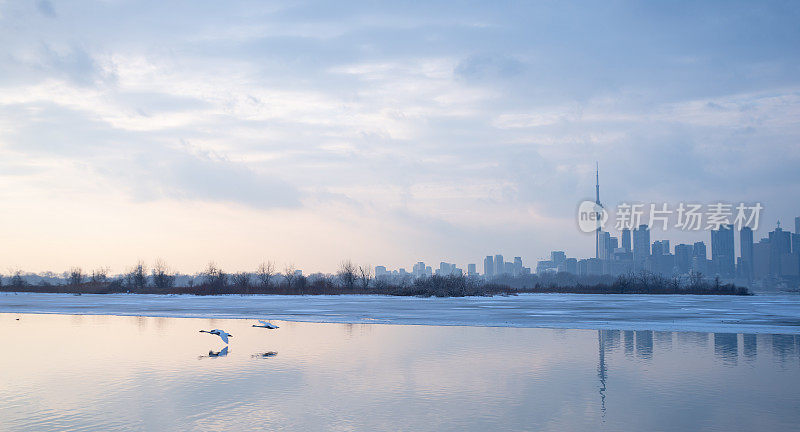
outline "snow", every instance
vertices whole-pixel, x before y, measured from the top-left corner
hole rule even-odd
[[[783,333],[800,334],[800,295],[776,294],[751,296],[635,295],[531,294],[505,297],[427,298],[376,296],[214,296],[115,294],[91,295],[18,293],[0,293],[0,313],[37,313],[212,318],[231,318],[336,323],[359,323],[525,327],[722,332],[743,333]]]

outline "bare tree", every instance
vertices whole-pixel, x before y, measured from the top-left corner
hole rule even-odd
[[[166,263],[161,259],[157,259],[152,270],[153,285],[160,290],[169,290],[174,286],[175,280],[175,276],[170,270]]]
[[[90,282],[95,283],[102,283],[106,282],[109,269],[101,266],[100,268],[93,270],[92,274],[90,278]]]
[[[128,285],[129,289],[138,290],[143,290],[147,285],[147,270],[146,266],[142,260],[139,260],[135,266],[127,273],[125,277],[126,281],[126,285]]]
[[[372,268],[369,264],[364,266],[360,265],[358,267],[358,277],[362,290],[366,291],[368,288],[372,279]]]
[[[69,270],[68,278],[70,286],[76,287],[80,285],[83,281],[84,275],[80,267],[74,267]]]
[[[246,272],[240,272],[233,274],[231,278],[233,286],[241,293],[248,293],[251,283],[250,274]]]
[[[23,277],[23,273],[21,269],[12,269],[11,272],[12,276],[9,284],[13,287],[18,288],[24,287],[27,283]]]
[[[344,287],[350,290],[354,288],[356,280],[356,267],[350,260],[346,260],[341,263],[337,275],[340,281]]]
[[[217,293],[228,286],[228,275],[221,269],[216,267],[215,263],[210,262],[205,270],[202,274],[204,281],[204,283],[210,287],[214,293]]]
[[[275,274],[274,264],[270,261],[267,261],[260,264],[257,270],[257,276],[262,287],[265,288],[269,288],[272,278]]]
[[[286,281],[287,285],[287,290],[291,290],[293,281],[295,280],[296,275],[295,273],[296,269],[294,265],[290,264],[285,267],[283,275],[282,275]]]

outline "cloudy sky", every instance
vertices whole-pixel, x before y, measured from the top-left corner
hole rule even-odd
[[[560,248],[575,256],[593,255],[593,236],[578,231],[575,214],[578,203],[594,194],[594,162],[600,162],[603,200],[612,206],[620,202],[761,202],[765,206],[759,237],[781,219],[788,228],[800,210],[800,3],[795,2],[475,2],[360,2],[84,1],[0,1],[0,266],[36,271],[105,266],[120,272],[137,260],[163,258],[179,271],[194,272],[211,260],[230,270],[252,269],[263,259],[293,264],[308,271],[333,271],[341,260],[410,268],[416,260],[479,263],[486,254],[521,255],[528,263]],[[708,241],[709,233],[677,233],[661,237]]]

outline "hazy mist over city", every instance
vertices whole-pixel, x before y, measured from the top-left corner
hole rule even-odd
[[[622,202],[762,203],[763,209],[756,240],[775,228],[778,218],[791,230],[800,194],[800,7],[794,2],[688,2],[677,4],[614,2],[561,3],[399,2],[40,2],[0,1],[0,203],[0,260],[5,266],[37,271],[106,265],[119,273],[140,259],[162,258],[179,271],[197,272],[211,259],[229,270],[252,269],[265,258],[312,271],[334,272],[343,259],[410,269],[415,261],[478,263],[489,253],[523,257],[529,264],[557,249],[578,257],[595,256],[594,235],[577,230],[576,208],[583,199],[594,200],[595,162],[599,162],[602,201],[608,208]],[[709,232],[672,231],[652,236],[679,242],[709,241]]]

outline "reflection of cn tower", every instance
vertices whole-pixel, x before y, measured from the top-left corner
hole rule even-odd
[[[605,363],[605,355],[606,347],[605,332],[602,330],[598,330],[598,348],[599,352],[598,367],[598,376],[600,383],[599,391],[601,400],[601,415],[604,421],[606,412],[605,403],[606,379],[607,370]]]

